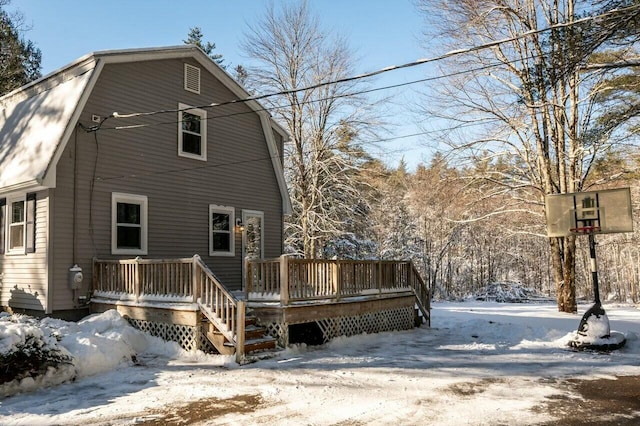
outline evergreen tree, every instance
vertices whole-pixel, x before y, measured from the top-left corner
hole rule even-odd
[[[245,86],[247,82],[248,76],[248,72],[246,68],[241,65],[237,65],[234,69],[233,73],[235,78],[240,84],[240,85]]]
[[[208,41],[205,43],[203,40],[203,34],[201,28],[196,26],[191,28],[188,34],[188,38],[182,41],[186,44],[192,44],[197,46],[203,50],[212,60],[218,64],[221,68],[226,69],[227,66],[224,63],[223,55],[221,54],[213,53],[216,48],[215,44]]]
[[[34,80],[41,77],[41,52],[32,42],[21,37],[20,25],[22,21],[22,16],[18,14],[11,15],[3,8],[10,3],[8,0],[1,0],[0,5],[0,95],[5,94]]]

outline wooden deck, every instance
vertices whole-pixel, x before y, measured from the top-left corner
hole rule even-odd
[[[292,324],[317,321],[327,327],[338,327],[327,322],[337,318],[352,318],[370,312],[392,311],[400,306],[417,306],[426,323],[430,325],[430,292],[411,262],[395,261],[308,260],[286,257],[249,261],[245,265],[245,288],[242,294],[228,290],[196,254],[193,258],[173,259],[143,259],[113,260],[95,259],[93,267],[93,293],[92,304],[102,310],[113,304],[122,312],[130,317],[136,316],[148,322],[158,317],[170,318],[165,323],[174,321],[178,318],[187,318],[185,326],[199,327],[198,318],[191,313],[182,315],[157,313],[163,307],[171,311],[199,312],[212,334],[209,339],[219,352],[231,347],[240,361],[244,356],[246,343],[247,305],[259,323],[275,325],[278,330],[278,324]],[[145,314],[140,313],[140,308],[146,308]]]

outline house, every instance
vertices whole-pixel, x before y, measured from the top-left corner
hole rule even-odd
[[[116,308],[138,327],[193,348],[211,344],[219,351],[245,349],[246,339],[258,340],[265,329],[286,345],[297,324],[311,324],[326,337],[346,332],[369,331],[362,322],[377,324],[372,330],[412,327],[414,319],[414,298],[428,319],[428,292],[412,265],[405,262],[311,262],[283,257],[283,216],[292,211],[281,163],[287,132],[272,119],[267,111],[198,47],[185,45],[175,47],[105,51],[89,54],[55,72],[0,98],[0,305],[8,310],[77,319],[89,312]],[[263,330],[245,318],[249,304]]]
[[[282,217],[291,209],[280,162],[286,133],[257,102],[223,103],[250,95],[197,47],[187,45],[167,48],[106,51],[89,54],[67,66],[0,99],[0,194],[1,214],[0,270],[1,276],[0,305],[24,312],[74,316],[76,309],[86,313],[91,281],[92,259],[135,257],[178,258],[198,255],[230,289],[241,289],[243,247],[249,246],[258,257],[278,257],[282,252]],[[240,234],[233,231],[237,221],[254,223],[258,232]],[[70,283],[70,269],[76,266],[84,272],[80,283]]]

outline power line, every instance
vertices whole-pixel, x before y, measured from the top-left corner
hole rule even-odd
[[[622,8],[618,8],[596,15],[588,16],[569,22],[559,23],[540,29],[535,29],[513,36],[467,48],[453,50],[432,58],[425,58],[399,65],[389,66],[378,70],[357,75],[319,83],[300,88],[285,90],[273,93],[253,96],[243,99],[235,99],[227,101],[181,109],[180,108],[123,114],[115,112],[103,119],[101,123],[91,128],[93,131],[98,130],[105,121],[110,118],[128,118],[168,113],[175,113],[195,108],[200,109],[214,108],[232,104],[243,103],[265,99],[276,96],[282,96],[315,89],[329,85],[339,84],[372,77],[396,70],[418,66],[427,63],[440,61],[452,57],[487,49],[534,35],[553,30],[568,27],[602,18],[609,15],[627,12],[639,8],[640,4]]]
[[[455,72],[414,80],[407,82],[389,85],[342,94],[329,97],[308,100],[300,103],[300,105],[305,105],[333,99],[343,98],[356,96],[377,91],[392,89],[406,86],[414,84],[437,80],[476,72],[498,67],[504,65],[502,62],[497,62],[474,68],[466,69]],[[253,114],[260,111],[271,111],[286,108],[286,105],[276,105],[268,107],[263,107],[257,110],[251,110],[211,116],[201,121],[206,121],[249,114]],[[179,120],[170,120],[151,123],[141,123],[123,126],[105,127],[101,127],[100,130],[125,130],[159,126],[160,125],[177,124]],[[537,59],[539,55],[534,55],[523,58],[519,58],[514,62],[523,62],[532,59]],[[174,110],[165,110],[168,112],[177,112],[182,110],[176,109]],[[82,127],[87,131],[92,131],[92,128]],[[185,110],[187,110],[198,107],[191,107]]]
[[[626,8],[613,10],[603,14],[584,18],[568,23],[558,24],[542,29],[529,31],[510,38],[503,39],[481,45],[449,52],[436,58],[423,59],[402,65],[387,67],[380,70],[333,81],[320,83],[300,89],[294,89],[242,99],[236,99],[219,103],[181,109],[168,109],[146,112],[126,114],[119,114],[115,113],[105,119],[96,127],[87,128],[82,126],[86,131],[109,130],[119,130],[171,124],[177,124],[175,120],[164,122],[107,128],[102,128],[102,124],[109,118],[129,118],[155,115],[165,113],[175,113],[195,108],[213,108],[289,94],[321,87],[370,77],[395,70],[420,65],[424,63],[442,60],[450,57],[490,48],[505,43],[517,40],[538,33],[581,23],[611,14],[638,8],[640,4]],[[333,98],[346,97],[435,80],[496,67],[503,65],[502,61],[473,69],[468,69],[437,76],[345,94],[323,99],[317,99],[306,102],[317,102]],[[141,175],[151,175],[163,173],[171,173],[208,168],[216,168],[260,161],[271,160],[275,157],[268,156],[258,158],[186,168],[182,168],[146,173]],[[388,138],[357,142],[360,146],[419,136],[423,136],[442,132],[442,130],[433,130]],[[249,111],[232,113],[206,118],[215,119],[245,114],[256,113],[253,109]],[[100,178],[96,180],[109,180],[140,176],[141,174],[126,175]],[[473,126],[486,123],[486,120],[481,123],[468,123],[457,126],[457,128]],[[281,108],[285,106],[275,106],[260,109],[266,111]],[[516,62],[539,58],[535,56],[520,59]]]
[[[124,175],[103,177],[95,177],[96,182],[142,177],[140,176],[151,176],[168,173],[175,173],[205,169],[225,167],[264,161],[271,161],[276,158],[280,158],[279,155],[267,156],[229,162],[208,164],[191,167],[187,167],[161,170],[143,173],[133,173]],[[357,143],[358,146],[369,145],[401,139],[419,136],[425,136],[442,132],[444,130],[432,130],[403,135],[390,138],[384,138]],[[319,153],[339,150],[335,147],[327,147],[314,151],[305,151],[302,155],[307,155],[313,153]],[[479,123],[467,123],[457,126],[456,128],[472,127]],[[353,150],[351,151],[345,150],[340,151],[349,154],[359,154],[361,151]],[[397,150],[398,153],[404,150]]]

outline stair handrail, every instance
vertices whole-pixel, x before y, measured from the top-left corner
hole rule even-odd
[[[428,326],[431,326],[430,309],[430,302],[431,296],[429,287],[425,283],[412,260],[410,263],[410,277],[409,281],[416,299],[416,303],[426,320]]]
[[[203,313],[212,324],[224,335],[226,339],[234,345],[238,362],[244,358],[244,327],[246,311],[245,303],[234,296],[222,283],[196,253],[193,257],[194,296],[196,295],[196,301]]]

